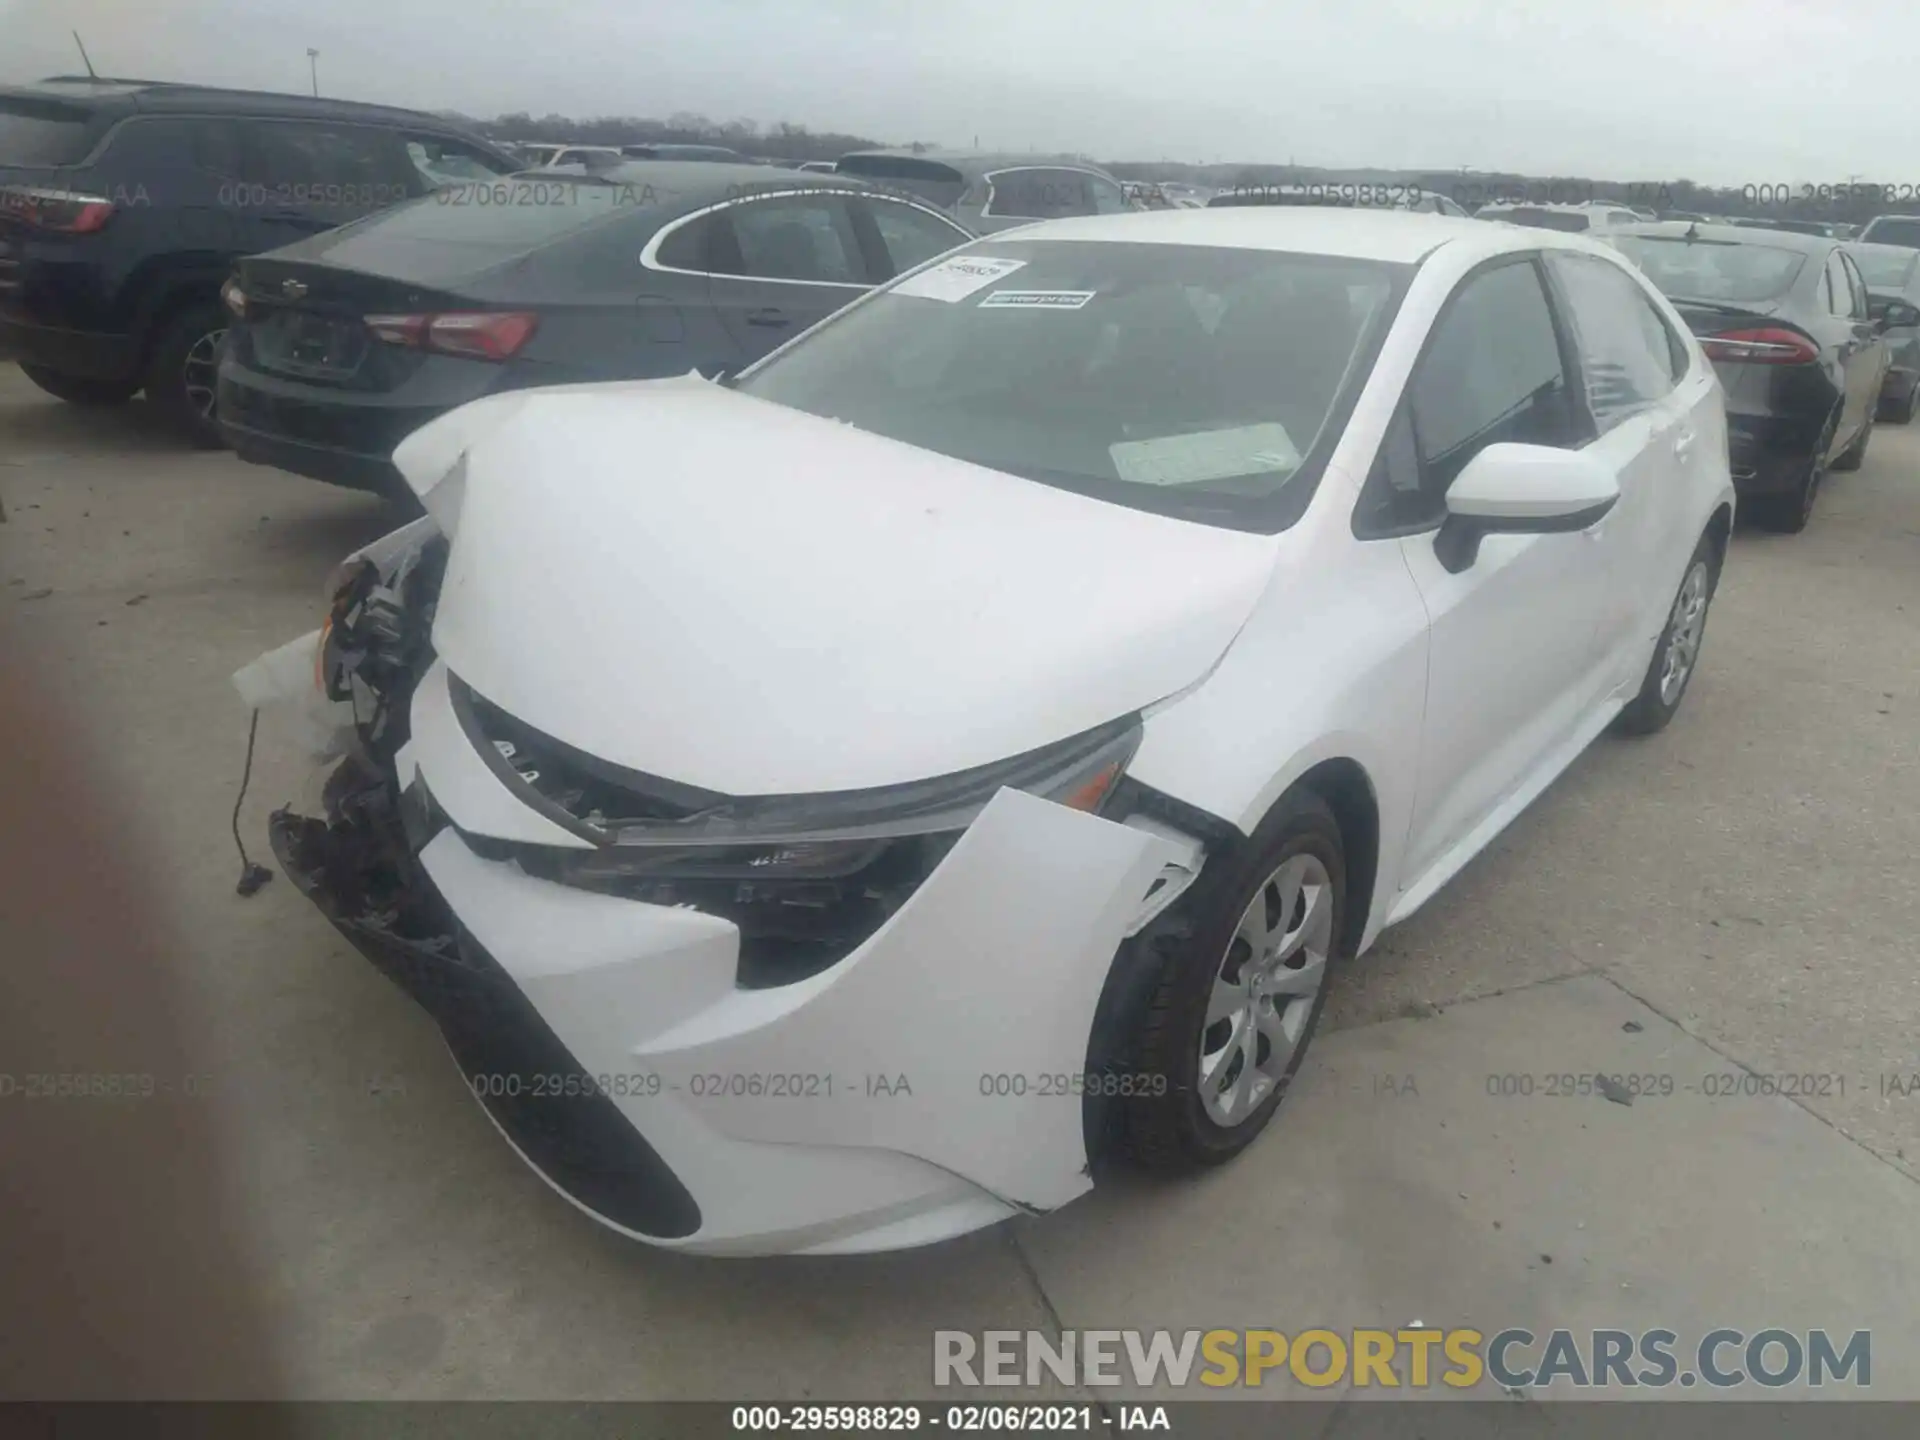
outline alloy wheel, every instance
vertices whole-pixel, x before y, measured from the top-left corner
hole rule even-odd
[[[1703,632],[1710,591],[1708,568],[1704,560],[1697,560],[1688,572],[1676,599],[1670,620],[1659,685],[1660,703],[1670,707],[1676,703],[1696,661]]]
[[[188,405],[193,412],[203,418],[211,418],[215,403],[219,347],[227,331],[223,327],[199,337],[187,351],[183,361],[183,388]]]
[[[1197,1081],[1206,1114],[1217,1126],[1230,1129],[1247,1122],[1284,1081],[1326,980],[1333,935],[1334,890],[1325,865],[1308,853],[1290,856],[1259,886],[1237,924],[1213,983],[1201,1038]]]

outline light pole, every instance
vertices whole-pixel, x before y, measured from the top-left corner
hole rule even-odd
[[[316,48],[308,47],[306,53],[310,63],[310,78],[314,97],[318,98],[317,75],[317,57],[320,52]]]

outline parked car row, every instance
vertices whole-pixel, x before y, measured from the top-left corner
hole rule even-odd
[[[1074,157],[913,149],[854,152],[820,170],[757,165],[724,146],[517,144],[512,153],[428,115],[350,103],[134,81],[63,77],[0,93],[0,343],[41,387],[76,404],[115,404],[143,388],[196,444],[228,444],[244,459],[410,500],[391,461],[396,445],[426,422],[482,396],[534,386],[740,371],[873,286],[971,238],[1041,221],[1193,206],[1391,208],[1466,213],[1438,194],[1399,199],[1390,187],[1240,186],[1205,198],[1176,186],[1127,185]],[[1825,473],[1859,464],[1876,418],[1904,424],[1916,409],[1919,217],[1882,216],[1848,245],[1820,226],[1791,220],[1646,224],[1644,211],[1598,201],[1575,205],[1486,204],[1476,219],[1610,238],[1676,303],[1721,371],[1732,421],[1735,476],[1755,516],[1786,530],[1805,526]]]
[[[116,404],[143,390],[182,433],[201,445],[220,443],[213,416],[218,355],[230,319],[219,294],[237,258],[278,248],[440,189],[513,172],[520,162],[487,141],[424,113],[339,101],[142,81],[69,76],[0,91],[0,355],[14,358],[37,386],[73,404]]]
[[[518,228],[456,276],[416,205],[243,267],[249,304],[288,281],[365,286],[341,310],[492,302],[534,314],[506,277],[645,270],[647,343],[696,352],[699,316],[752,320],[768,300],[718,261],[842,266],[828,318],[736,374],[488,394],[402,439],[393,462],[427,514],[349,561],[321,628],[236,678],[251,703],[302,703],[352,740],[319,812],[272,817],[276,858],[339,932],[432,1016],[481,1102],[521,1158],[594,1219],[635,1240],[705,1253],[845,1253],[923,1244],[1071,1202],[1120,1160],[1175,1173],[1227,1163],[1263,1134],[1301,1068],[1339,966],[1422,906],[1608,726],[1644,735],[1671,722],[1693,681],[1734,514],[1726,416],[1707,340],[1621,251],[1584,236],[1428,214],[1291,206],[1078,215],[979,237],[902,275],[912,258],[951,239],[952,209],[1002,211],[1004,162],[906,176],[936,189],[922,206],[837,174],[783,199],[711,200],[722,167],[688,167],[673,202],[527,235]],[[365,363],[437,372],[431,319],[393,316]],[[527,346],[572,322],[543,310]]]
[[[1718,369],[1725,394],[1732,474],[1749,514],[1778,531],[1804,530],[1828,470],[1853,470],[1862,464],[1877,417],[1904,423],[1912,418],[1920,298],[1912,291],[1915,250],[1859,244],[1784,229],[1673,221],[1612,229],[1606,237],[1671,300]],[[1871,265],[1877,280],[1869,284],[1862,265]]]
[[[640,161],[592,174],[529,173],[508,183],[527,190],[525,202],[475,206],[429,201],[403,205],[301,243],[240,261],[226,293],[233,316],[218,379],[220,431],[240,457],[336,483],[407,497],[390,460],[398,442],[436,416],[490,394],[536,386],[740,370],[872,287],[972,237],[933,207],[846,178],[706,162]]]

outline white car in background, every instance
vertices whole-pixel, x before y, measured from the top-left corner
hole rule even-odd
[[[394,455],[429,514],[348,563],[333,584],[327,625],[235,677],[251,702],[325,685],[321,717],[353,726],[322,817],[274,815],[278,859],[346,936],[433,1014],[487,1114],[522,1157],[590,1216],[635,1239],[705,1253],[842,1253],[922,1244],[1072,1201],[1112,1155],[1177,1172],[1229,1161],[1268,1125],[1303,1060],[1337,968],[1423,904],[1608,727],[1658,731],[1685,697],[1734,515],[1716,375],[1671,306],[1611,249],[1576,236],[1402,212],[1262,207],[1065,219],[974,242],[858,300],[728,383],[688,379],[534,389],[482,399],[415,432]]]

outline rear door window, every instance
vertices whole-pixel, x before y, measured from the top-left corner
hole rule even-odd
[[[247,178],[264,187],[275,202],[293,209],[329,216],[352,216],[392,204],[416,193],[417,176],[412,175],[399,132],[370,126],[262,119],[248,125]]]
[[[69,166],[84,160],[93,147],[97,128],[94,114],[90,109],[23,97],[0,97],[0,166]]]
[[[839,195],[823,193],[816,195],[790,195],[748,201],[715,213],[724,223],[716,224],[710,243],[712,273],[770,280],[861,286],[870,284],[846,207]]]
[[[1870,299],[1864,282],[1851,258],[1843,252],[1836,252],[1848,285],[1850,293],[1852,317],[1858,321],[1870,318]]]
[[[1601,434],[1658,402],[1673,390],[1682,372],[1676,368],[1676,354],[1683,355],[1663,318],[1633,278],[1607,260],[1582,255],[1548,252],[1547,265],[1563,291],[1580,358],[1589,407]]]
[[[463,142],[441,137],[414,135],[405,137],[403,144],[411,168],[418,180],[415,193],[426,193],[463,182],[484,181],[506,172],[507,167],[490,155]]]
[[[1840,253],[1836,251],[1829,255],[1824,269],[1822,293],[1831,314],[1850,320],[1854,318],[1854,299],[1848,277],[1842,265]]]
[[[885,246],[889,262],[888,276],[897,275],[915,267],[925,261],[967,242],[970,236],[959,228],[935,215],[903,202],[871,198],[860,202],[873,218]]]

